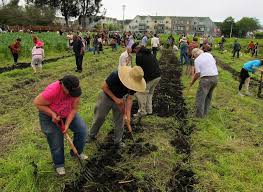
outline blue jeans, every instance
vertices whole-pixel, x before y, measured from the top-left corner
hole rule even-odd
[[[64,163],[65,159],[64,154],[64,137],[60,129],[52,122],[52,118],[47,115],[43,112],[39,112],[39,115],[40,125],[43,132],[46,135],[53,161],[55,168],[62,167],[64,167]],[[73,142],[80,155],[83,151],[85,145],[87,134],[87,128],[85,123],[77,113],[70,125],[69,129],[73,130],[74,136]],[[72,150],[70,152],[71,156],[75,156]]]
[[[188,62],[188,56],[187,52],[182,52],[181,50],[180,55],[180,64],[184,64],[183,61],[184,59],[186,65],[187,63],[188,65],[189,60]]]

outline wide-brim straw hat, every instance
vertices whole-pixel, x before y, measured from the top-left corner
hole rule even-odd
[[[146,82],[144,78],[144,73],[142,68],[138,66],[133,67],[127,66],[123,66],[119,68],[118,73],[120,80],[124,86],[131,90],[138,92],[144,92],[146,88]]]

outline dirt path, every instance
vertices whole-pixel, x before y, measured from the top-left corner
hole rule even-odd
[[[190,141],[193,128],[189,123],[187,119],[187,115],[188,111],[183,96],[182,92],[183,88],[181,81],[182,69],[179,65],[178,60],[175,55],[171,50],[165,50],[160,60],[160,64],[162,71],[162,79],[160,83],[160,93],[157,97],[156,103],[159,109],[159,115],[164,116],[174,116],[179,123],[179,127],[176,131],[175,138],[169,142],[175,147],[177,153],[182,154],[182,159],[177,163],[173,170],[170,181],[167,185],[167,191],[172,191],[176,192],[181,191],[194,191],[193,186],[197,181],[194,176],[191,166],[191,145]]]

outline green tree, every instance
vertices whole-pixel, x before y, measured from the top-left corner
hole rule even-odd
[[[93,19],[91,20],[97,21],[101,19],[102,19],[106,12],[105,8],[103,11],[100,10],[102,6],[103,6],[101,2],[103,0],[78,0],[79,2],[80,13],[79,17],[79,21],[80,25],[82,25],[83,28],[87,28],[86,27],[87,22],[85,22],[91,18]]]
[[[49,8],[51,8],[58,11],[64,16],[66,23],[67,26],[69,26],[68,22],[70,17],[77,17],[79,14],[79,6],[78,8],[79,3],[78,0],[31,0],[35,5],[40,7],[44,9]]]
[[[236,36],[237,34],[238,29],[237,28],[235,21],[236,20],[232,17],[229,17],[227,18],[221,23],[220,28],[221,32],[224,36],[229,37],[230,35],[232,36]]]
[[[254,18],[244,17],[239,21],[237,22],[238,32],[240,36],[245,37],[248,32],[252,32],[260,28],[260,25],[258,19]]]

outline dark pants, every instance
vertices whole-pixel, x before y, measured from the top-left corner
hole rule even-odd
[[[18,57],[19,56],[18,53],[12,53],[14,61],[14,63],[17,63]]]
[[[183,64],[184,64],[184,60],[186,65],[187,63],[188,65],[188,56],[187,52],[185,52],[181,51],[180,54],[180,63]]]
[[[83,55],[75,55],[76,61],[77,70],[82,71],[82,65],[83,59]]]
[[[250,77],[248,71],[243,68],[242,67],[240,74],[240,80],[239,91],[241,91],[242,87],[246,80],[246,79]]]
[[[234,58],[237,53],[237,58],[239,58],[239,54],[240,50],[233,50],[233,56]]]
[[[99,46],[96,44],[94,44],[94,49],[93,52],[95,56],[96,51],[99,55]]]
[[[152,50],[153,54],[155,57],[156,59],[158,48],[156,47],[152,47]]]

